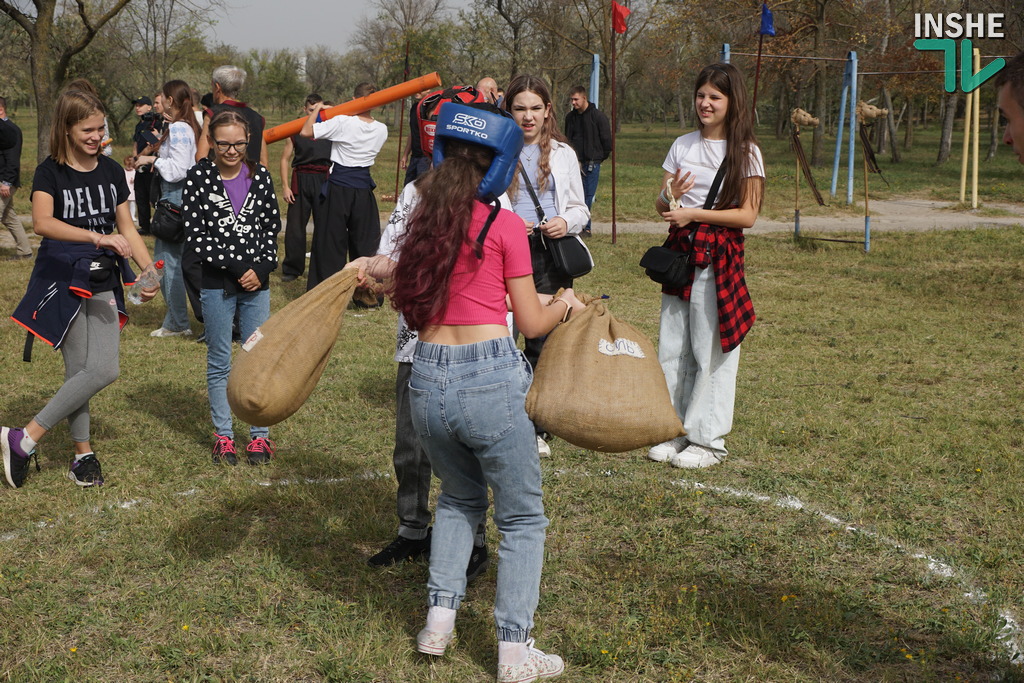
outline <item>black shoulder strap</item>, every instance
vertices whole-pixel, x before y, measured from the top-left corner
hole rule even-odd
[[[726,163],[723,161],[719,168],[710,188],[706,201],[703,207],[706,210],[713,209],[716,198],[726,170]]]
[[[489,215],[474,244],[474,252],[478,259],[483,259],[483,245],[487,235],[500,210],[500,202],[492,193],[481,199],[484,203],[492,205]]]
[[[538,225],[543,224],[546,220],[546,218],[537,195],[530,179],[521,163],[520,162],[519,167],[520,173],[535,207],[538,218]]]

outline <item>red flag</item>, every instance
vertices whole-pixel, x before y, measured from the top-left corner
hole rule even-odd
[[[612,19],[613,29],[616,33],[623,34],[627,31],[626,20],[627,16],[631,13],[631,10],[612,0]]]

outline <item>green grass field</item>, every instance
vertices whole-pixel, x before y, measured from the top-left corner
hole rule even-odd
[[[647,461],[642,450],[617,456],[584,451],[556,439],[553,458],[542,461],[550,536],[536,629],[538,645],[567,659],[566,682],[775,681],[1024,681],[1019,652],[1024,611],[1022,449],[1024,229],[878,235],[867,255],[855,246],[793,241],[787,234],[747,238],[748,280],[759,319],[743,347],[730,459],[710,471],[688,472]],[[337,347],[318,388],[300,412],[271,431],[280,453],[270,467],[221,469],[210,464],[211,432],[205,394],[205,348],[189,340],[149,338],[165,312],[160,300],[136,308],[122,335],[122,377],[92,401],[93,437],[108,483],[100,490],[78,490],[63,477],[71,452],[67,427],[60,426],[41,444],[41,472],[32,471],[24,489],[0,491],[0,681],[206,681],[471,682],[492,680],[497,660],[492,616],[495,568],[471,587],[458,622],[460,639],[439,662],[414,654],[413,639],[424,619],[426,566],[418,562],[379,572],[364,564],[395,532],[392,450],[395,312],[347,312]],[[624,234],[614,246],[606,235],[591,238],[597,268],[577,284],[584,293],[610,295],[610,310],[656,339],[660,295],[635,264],[656,236]],[[0,392],[0,424],[20,426],[32,418],[60,384],[63,369],[59,355],[37,343],[32,364],[20,361],[25,334],[10,321],[0,326],[5,391]],[[677,131],[636,126],[620,136],[619,221],[649,220],[664,155]],[[903,165],[881,164],[893,189],[872,178],[872,195],[957,199],[960,162],[934,167],[934,130],[924,130]],[[762,135],[769,175],[765,215],[783,218],[791,209],[793,162],[786,142]],[[982,200],[1024,201],[1021,167],[1002,149],[996,160],[982,165]],[[11,263],[0,269],[0,310],[7,316],[23,292],[32,264]],[[375,170],[380,193],[393,191],[394,136]],[[272,277],[272,307],[276,311],[303,292],[302,282],[284,283]],[[34,119],[24,110],[15,117],[26,129],[26,178],[34,158]],[[603,172],[596,219],[610,218],[610,172]],[[594,401],[610,421],[624,406]],[[830,168],[814,171],[826,194]],[[19,212],[28,213],[27,188],[19,193]],[[808,214],[853,210],[804,208]]]
[[[567,659],[566,682],[769,681],[979,681],[1024,679],[1012,658],[1023,638],[1017,630],[1024,613],[1022,442],[1021,296],[1024,292],[1024,229],[885,235],[867,255],[856,247],[794,242],[787,235],[748,238],[748,280],[760,318],[743,347],[731,457],[720,467],[691,473],[647,461],[643,452],[599,455],[555,440],[553,457],[542,462],[550,530],[536,631],[538,645]],[[99,490],[79,490],[63,478],[71,452],[67,429],[60,425],[41,445],[41,472],[32,471],[24,488],[0,493],[0,681],[207,681],[472,682],[493,680],[496,658],[492,616],[495,569],[471,586],[458,622],[460,641],[435,663],[413,652],[413,638],[425,618],[425,564],[372,571],[364,560],[395,535],[394,481],[391,475],[394,311],[347,312],[338,345],[318,388],[301,411],[271,431],[280,455],[265,469],[214,467],[210,462],[211,430],[205,398],[205,348],[189,340],[149,338],[164,313],[159,301],[138,307],[122,335],[122,377],[92,401],[94,443],[109,483]],[[656,338],[659,294],[635,264],[653,237],[627,234],[614,247],[605,236],[591,239],[598,267],[577,285],[585,293],[610,295],[610,310]],[[20,362],[24,334],[11,322],[0,326],[3,360],[2,424],[19,426],[29,420],[61,383],[60,356],[38,343],[32,364]],[[14,310],[32,266],[20,262],[0,269],[0,311]],[[302,294],[301,282],[283,284],[273,275],[273,309]],[[594,409],[608,415],[631,408],[595,401]]]

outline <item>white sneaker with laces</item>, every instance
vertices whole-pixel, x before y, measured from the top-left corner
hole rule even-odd
[[[565,667],[562,658],[557,655],[544,653],[534,647],[534,639],[530,638],[526,644],[529,652],[526,662],[520,665],[498,664],[497,683],[532,683],[540,678],[549,678],[557,676],[563,673]]]
[[[541,435],[537,435],[537,446],[538,452],[540,457],[550,457],[552,454],[550,447],[546,441],[545,441]]]
[[[669,461],[672,466],[679,468],[693,469],[700,468],[704,468],[719,464],[725,457],[724,453],[696,444],[691,443],[681,452],[670,456]]]
[[[647,457],[651,460],[657,462],[666,462],[673,456],[679,453],[686,448],[689,444],[685,437],[679,437],[657,445],[650,448]]]
[[[166,337],[189,336],[193,335],[191,329],[186,328],[185,330],[177,331],[171,331],[161,327],[151,332],[149,336],[154,337],[162,338]]]

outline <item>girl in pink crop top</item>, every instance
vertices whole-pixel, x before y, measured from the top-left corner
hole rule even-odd
[[[494,612],[498,643],[498,680],[521,680],[529,671],[555,677],[565,669],[561,658],[535,649],[530,633],[538,600],[547,523],[542,503],[541,476],[534,427],[525,412],[525,398],[533,374],[504,322],[509,303],[519,328],[527,337],[543,336],[581,304],[570,289],[556,300],[535,291],[527,236],[521,218],[506,210],[499,210],[488,227],[490,208],[476,199],[477,188],[491,164],[492,152],[476,144],[447,139],[444,160],[415,183],[418,198],[393,252],[356,259],[346,267],[359,269],[359,280],[394,278],[388,288],[393,306],[403,313],[411,329],[419,333],[408,387],[410,411],[417,436],[441,484],[431,541],[427,623],[417,637],[417,651],[440,657],[453,638],[455,619],[465,593],[467,560],[473,551],[473,533],[488,510],[488,488],[494,496],[494,521],[502,536]],[[384,243],[393,237],[390,225]]]

